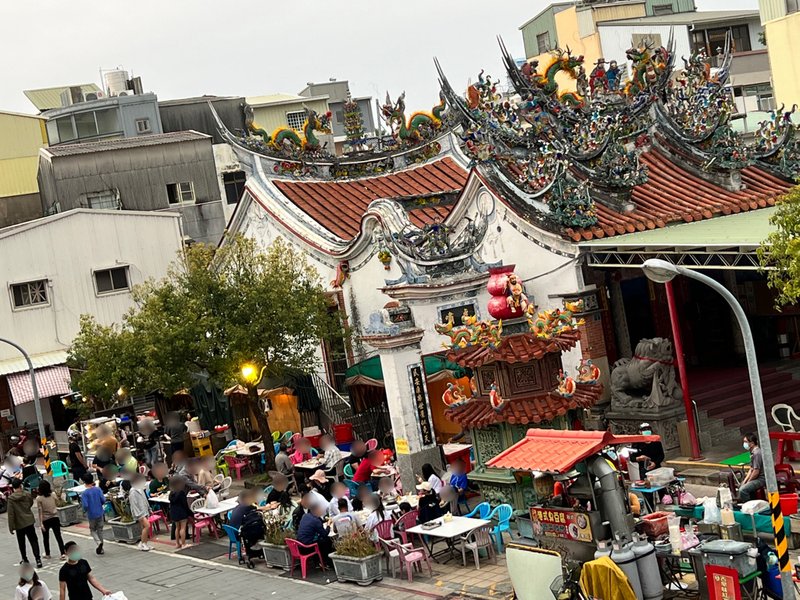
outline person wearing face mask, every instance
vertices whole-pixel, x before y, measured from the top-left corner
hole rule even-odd
[[[43,600],[52,600],[52,596],[46,584],[40,580],[38,575],[31,564],[23,564],[20,570],[20,578],[15,590],[14,600],[28,600],[31,598],[40,598]]]
[[[643,472],[652,470],[660,467],[665,458],[664,450],[661,441],[654,441],[650,442],[642,442],[633,444],[633,448],[637,451],[635,458],[636,462],[640,463]],[[640,435],[652,435],[652,430],[649,423],[642,423],[639,429]]]
[[[748,433],[743,438],[743,448],[749,451],[751,456],[750,461],[750,469],[743,481],[739,489],[739,502],[744,503],[753,499],[757,490],[765,487],[766,484],[765,479],[762,453],[759,443],[758,437],[753,433]]]
[[[61,568],[59,572],[59,600],[92,600],[93,597],[90,586],[96,589],[104,596],[112,595],[111,591],[104,587],[94,576],[88,562],[82,556],[76,542],[70,541],[65,546],[67,554],[67,561]]]

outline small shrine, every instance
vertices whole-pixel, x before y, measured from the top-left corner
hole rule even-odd
[[[536,499],[530,473],[486,466],[490,460],[523,438],[530,428],[567,429],[581,428],[582,410],[593,407],[602,394],[599,369],[588,360],[582,360],[574,376],[565,372],[561,359],[562,352],[572,350],[579,343],[581,323],[568,308],[539,311],[527,297],[513,266],[492,269],[487,288],[490,293],[489,312],[492,316],[511,315],[512,321],[481,321],[464,314],[461,326],[456,327],[451,314],[445,324],[435,326],[437,332],[450,338],[446,359],[473,372],[469,390],[461,390],[454,386],[445,392],[446,416],[471,434],[475,451],[476,468],[468,475],[480,484],[485,499],[491,503],[509,503],[517,509],[524,509]]]

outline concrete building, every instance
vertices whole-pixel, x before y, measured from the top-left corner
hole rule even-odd
[[[797,0],[760,0],[759,4],[761,21],[764,27],[772,73],[772,82],[777,106],[783,104],[789,107],[796,103],[800,104],[800,63],[797,59],[800,54],[800,4]]]
[[[177,132],[80,144],[61,145],[41,150],[39,161],[39,180],[43,212],[48,215],[78,208],[94,208],[149,211],[174,210],[182,214],[184,231],[189,240],[215,244],[221,237],[225,222],[210,136],[194,131]]]
[[[37,116],[11,112],[0,111],[0,228],[40,217],[42,215],[37,178],[38,157],[40,149],[48,144],[44,126],[44,119]]]
[[[278,128],[287,127],[298,131],[302,130],[306,117],[305,108],[313,110],[320,114],[329,112],[329,96],[303,96],[290,94],[278,93],[269,95],[247,97],[245,102],[252,107],[254,116],[254,125],[271,133]],[[317,134],[321,144],[331,146],[333,142],[333,136]]]
[[[328,106],[331,113],[331,123],[337,155],[342,155],[346,136],[344,113],[344,104],[351,96],[348,80],[333,81],[319,83],[309,83],[298,95],[305,97],[315,97],[328,96]],[[377,127],[372,97],[366,96],[352,98],[357,102],[362,118],[365,133],[369,138],[375,135]]]
[[[65,363],[68,347],[78,332],[80,316],[88,313],[105,325],[117,324],[133,305],[130,288],[151,278],[162,278],[182,247],[180,216],[177,212],[119,211],[76,209],[0,230],[0,282],[7,292],[0,299],[0,320],[3,324],[3,335],[19,344],[30,354],[36,370],[45,423],[51,430],[63,432],[56,439],[61,439],[73,416],[64,409],[59,397],[70,392],[70,375]],[[0,430],[5,431],[36,422],[25,360],[12,348],[0,343]]]

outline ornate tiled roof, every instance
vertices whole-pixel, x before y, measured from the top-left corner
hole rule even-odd
[[[510,363],[528,362],[532,360],[538,360],[548,353],[565,351],[575,347],[580,338],[580,332],[576,330],[570,330],[550,338],[541,338],[531,333],[518,334],[507,336],[494,348],[487,346],[475,346],[449,351],[447,359],[462,366],[473,368],[495,361]]]
[[[569,398],[565,398],[553,391],[541,393],[526,397],[509,400],[499,410],[495,410],[487,399],[476,399],[462,405],[448,409],[446,413],[447,418],[465,428],[481,428],[494,424],[506,422],[512,424],[536,424],[549,422],[573,409],[592,407],[601,396],[603,387],[599,384],[577,384],[575,393]]]

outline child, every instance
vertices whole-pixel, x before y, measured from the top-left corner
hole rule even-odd
[[[340,506],[343,500],[348,512],[352,511],[352,506],[348,497],[347,496],[348,488],[343,482],[334,482],[331,487],[331,491],[332,497],[328,509],[328,515],[331,517],[336,517],[341,511]]]
[[[396,503],[397,495],[397,491],[393,479],[390,477],[382,477],[379,482],[379,493],[382,499],[385,504],[392,504]]]
[[[350,512],[349,500],[343,497],[331,502],[331,507],[335,503],[337,507],[337,514],[331,518],[332,527],[337,534],[342,535],[346,535],[356,529],[357,525],[356,518]]]
[[[31,565],[24,563],[20,570],[20,578],[15,591],[14,600],[27,600],[37,597],[37,592],[41,592],[38,596],[48,600],[52,600],[52,596],[46,584],[40,580],[37,573]]]
[[[96,554],[100,555],[104,553],[103,543],[104,513],[105,496],[101,490],[95,485],[92,475],[86,472],[83,477],[83,482],[86,489],[81,496],[81,503],[89,521],[89,526],[90,532],[96,544]]]
[[[149,536],[149,525],[148,518],[151,511],[149,503],[144,490],[146,486],[146,481],[143,475],[135,473],[130,482],[126,481],[122,481],[122,487],[128,494],[128,498],[131,514],[134,520],[139,522],[141,529],[141,534],[140,541],[137,547],[142,551],[148,551],[152,549],[148,544]]]
[[[189,506],[185,479],[179,476],[175,476],[170,479],[170,496],[169,494],[170,517],[176,525],[175,531],[176,547],[180,550],[186,543],[186,538],[187,522],[191,515],[191,511]]]
[[[52,495],[52,488],[49,481],[44,480],[40,482],[38,490],[38,495],[35,501],[39,514],[45,553],[45,558],[51,558],[50,553],[50,530],[52,530],[57,543],[62,560],[65,559],[64,543],[62,538],[60,526],[60,521],[57,510],[55,499]]]

